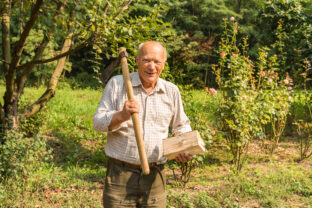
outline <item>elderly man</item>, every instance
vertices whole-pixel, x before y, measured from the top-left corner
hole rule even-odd
[[[172,134],[177,135],[191,131],[190,122],[184,112],[181,97],[178,87],[171,83],[160,78],[159,77],[164,68],[167,56],[166,50],[159,42],[153,41],[149,41],[140,45],[136,59],[138,71],[130,74],[135,99],[128,100],[124,83],[121,75],[113,77],[107,84],[96,112],[93,119],[93,126],[96,131],[107,131],[107,143],[105,147],[105,152],[108,157],[108,163],[103,196],[103,201],[104,207],[110,208],[115,207],[166,207],[166,179],[164,171],[164,165],[167,159],[163,157],[162,144],[162,140],[168,137],[169,127],[172,127]],[[151,171],[149,175],[143,175],[140,165],[140,160],[136,143],[132,120],[130,118],[132,113],[138,113],[141,125],[146,152]],[[192,156],[184,153],[177,156],[176,161],[183,162],[191,159]]]

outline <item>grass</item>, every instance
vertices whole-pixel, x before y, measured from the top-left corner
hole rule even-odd
[[[210,141],[208,151],[204,156],[204,165],[194,169],[190,182],[183,188],[173,180],[172,172],[167,168],[167,182],[168,194],[167,207],[177,208],[188,207],[300,207],[312,207],[312,159],[297,163],[293,161],[298,155],[295,142],[292,138],[283,140],[276,154],[271,157],[267,155],[258,142],[252,143],[247,162],[242,172],[238,175],[233,174],[229,152],[225,145],[211,136],[213,119],[208,111],[213,109],[213,100],[203,91],[191,91],[192,99],[187,102],[185,111],[192,121],[193,128],[199,130],[206,141]],[[102,92],[94,90],[81,90],[59,89],[42,114],[42,123],[34,128],[39,128],[39,136],[46,139],[48,147],[52,150],[53,159],[37,168],[28,178],[9,179],[0,184],[0,207],[101,207],[102,191],[106,168],[105,169],[106,159],[104,151],[106,133],[95,132],[92,128],[92,117],[98,105]],[[40,96],[44,89],[26,88],[23,103],[29,103]],[[3,88],[0,88],[1,98],[3,93]]]

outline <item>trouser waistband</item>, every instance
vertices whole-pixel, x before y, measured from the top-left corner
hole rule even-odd
[[[108,160],[114,163],[121,165],[125,167],[136,169],[141,169],[141,165],[133,164],[123,161],[119,160],[114,158],[108,157]],[[154,168],[159,167],[164,165],[162,164],[158,164],[155,162],[153,163],[149,163],[149,167],[152,168]]]

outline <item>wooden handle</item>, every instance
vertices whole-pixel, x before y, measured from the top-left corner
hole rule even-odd
[[[138,113],[133,113],[131,117],[133,122],[136,140],[138,148],[141,164],[142,170],[144,175],[148,175],[150,172],[149,166],[146,154],[141,130],[140,125],[139,117]],[[132,85],[131,82],[128,67],[127,60],[127,56],[126,58],[125,56],[121,58],[121,64],[124,81],[126,88],[128,99],[132,99],[134,98]],[[124,48],[120,48],[119,55],[127,50]]]

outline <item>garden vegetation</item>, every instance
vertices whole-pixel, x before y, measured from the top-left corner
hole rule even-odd
[[[107,66],[116,60],[120,46],[126,47],[129,54],[129,67],[131,71],[136,70],[134,56],[140,42],[151,39],[161,41],[168,50],[168,61],[161,77],[177,84],[180,88],[186,113],[190,119],[194,130],[198,130],[205,142],[207,151],[187,163],[167,162],[167,207],[312,207],[312,97],[311,86],[312,66],[312,0],[306,0],[194,0],[190,1],[176,0],[124,0],[112,1],[108,0],[80,1],[5,0],[0,2],[1,19],[0,84],[0,207],[102,207],[101,198],[106,168],[106,157],[104,151],[106,134],[92,130],[92,115],[96,110],[103,88],[110,77],[121,72],[119,68],[108,70]]]

